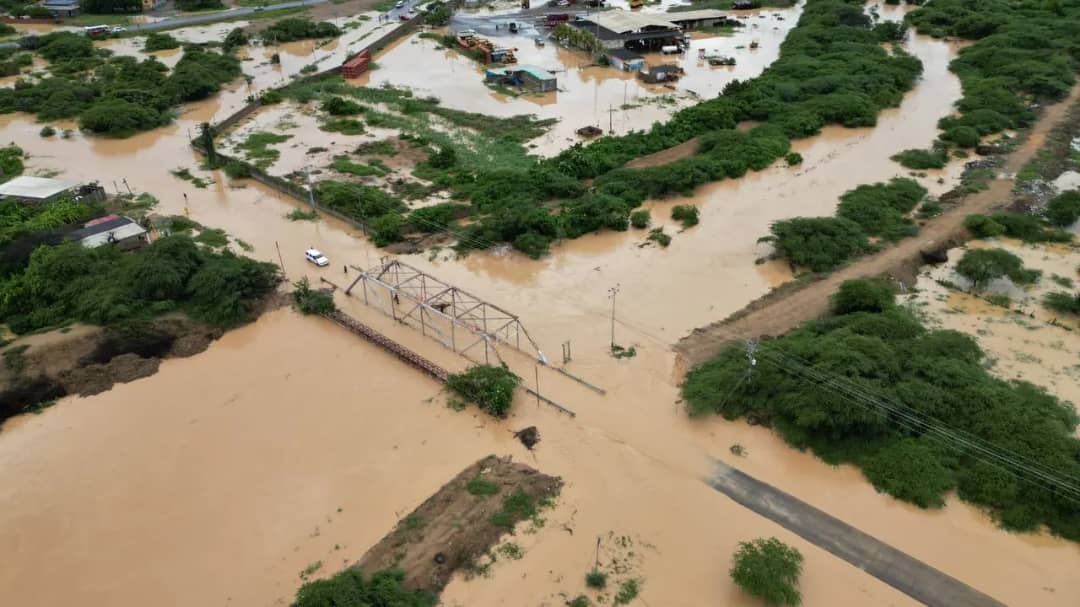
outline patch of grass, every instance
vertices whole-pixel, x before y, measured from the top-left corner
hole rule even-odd
[[[669,235],[665,234],[662,227],[658,227],[650,230],[647,240],[658,243],[660,246],[665,248],[670,245],[672,239]]]
[[[243,240],[235,239],[235,243],[245,252],[254,252],[254,247],[250,244]]]
[[[677,205],[672,208],[671,216],[673,220],[681,222],[684,228],[688,228],[698,224],[700,213],[698,208],[692,205]]]
[[[491,524],[508,529],[513,529],[514,525],[519,521],[531,518],[537,514],[537,504],[535,499],[519,489],[512,494],[504,498],[502,509],[490,517]]]
[[[524,552],[518,544],[511,542],[498,546],[498,552],[504,556],[512,560],[519,560],[524,556]]]
[[[376,141],[362,143],[352,152],[357,155],[370,155],[395,156],[397,151],[393,143],[388,140],[380,140]]]
[[[621,582],[614,598],[614,605],[627,605],[637,598],[640,592],[640,582],[635,578]]]
[[[322,561],[316,561],[311,563],[300,572],[299,576],[301,580],[305,580],[320,569],[321,569],[322,565]]]
[[[1060,286],[1068,288],[1072,288],[1074,286],[1074,282],[1070,277],[1061,276],[1057,274],[1053,274],[1051,277],[1052,281]]]
[[[405,529],[410,531],[419,529],[424,526],[425,522],[421,517],[415,514],[410,514],[405,518],[404,525]]]
[[[498,493],[499,487],[497,483],[477,477],[470,480],[466,485],[467,492],[475,496],[490,496]]]
[[[363,177],[366,176],[375,176],[380,177],[386,175],[385,165],[377,166],[381,163],[362,164],[353,162],[346,156],[335,156],[332,166],[335,171],[342,173],[350,174]]]
[[[8,349],[2,353],[4,367],[14,375],[19,375],[25,370],[26,364],[25,353],[28,349],[30,345],[21,345]]]
[[[636,356],[636,348],[632,346],[629,348],[625,348],[617,344],[613,344],[610,350],[613,357],[617,359],[632,358]]]
[[[211,228],[203,228],[194,239],[197,242],[214,248],[225,247],[228,243],[228,237],[223,229]]]
[[[566,603],[567,607],[590,607],[590,601],[586,595],[579,595]]]
[[[283,142],[291,138],[291,135],[284,135],[262,131],[251,133],[237,148],[243,150],[247,158],[253,162],[256,166],[262,169],[266,168],[279,158],[280,152],[270,146]]]
[[[365,127],[363,122],[359,120],[350,118],[338,118],[321,123],[319,129],[328,132],[336,132],[345,135],[359,135],[365,133]],[[373,123],[372,126],[377,126]]]
[[[285,218],[291,221],[312,221],[316,220],[320,217],[317,212],[313,210],[307,210],[296,208],[285,215]]]

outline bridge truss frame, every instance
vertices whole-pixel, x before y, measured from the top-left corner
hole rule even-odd
[[[542,365],[549,366],[549,362],[516,315],[496,305],[397,259],[382,258],[377,266],[367,269],[351,266],[360,273],[344,292],[349,296],[359,283],[365,304],[375,307],[395,320],[419,328],[423,335],[431,337],[453,351],[466,356],[469,351],[482,344],[484,349],[484,362],[490,365],[490,353],[502,361],[494,343],[501,342],[537,359]],[[439,323],[449,327],[449,332],[440,327]],[[526,340],[523,349],[522,336]]]

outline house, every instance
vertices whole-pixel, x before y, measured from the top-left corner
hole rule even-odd
[[[29,176],[18,176],[0,185],[0,200],[12,199],[27,203],[45,203],[54,201],[62,197],[69,195],[78,184],[70,181]]]
[[[669,13],[665,15],[670,21],[678,25],[685,31],[695,29],[725,25],[733,25],[738,26],[742,24],[733,19],[731,24],[723,11],[712,9],[696,10],[682,11]]]
[[[616,68],[623,71],[637,71],[643,69],[645,65],[645,61],[643,57],[631,51],[624,49],[616,49],[609,51],[607,56],[611,65]]]
[[[72,17],[78,15],[80,11],[80,0],[45,0],[40,6],[44,9],[49,11],[54,17]]]
[[[77,241],[87,248],[94,248],[107,244],[112,244],[125,249],[140,247],[150,242],[147,230],[130,218],[112,214],[87,222],[83,228],[73,231],[66,236],[70,240]]]
[[[501,84],[520,86],[530,91],[541,93],[555,91],[557,87],[557,79],[555,75],[548,71],[536,66],[526,65],[520,65],[511,67],[490,67],[485,72],[485,81]]]

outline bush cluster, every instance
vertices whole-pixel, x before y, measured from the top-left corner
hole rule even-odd
[[[321,38],[331,38],[340,36],[342,32],[337,26],[330,22],[313,22],[309,19],[303,18],[285,18],[274,23],[258,34],[266,44],[275,44],[304,39]]]
[[[176,39],[167,33],[153,32],[146,37],[144,45],[144,50],[150,52],[164,50],[175,49],[180,47],[180,42]]]
[[[767,605],[788,606],[794,607],[800,605],[801,597],[798,587],[798,580],[801,574],[803,558],[798,550],[784,544],[775,538],[761,538],[748,542],[740,542],[734,556],[734,560],[730,573],[733,580],[744,591],[763,600]]]
[[[1023,240],[1030,243],[1045,242],[1070,242],[1073,236],[1065,231],[1047,226],[1043,220],[1035,216],[1008,212],[998,212],[989,216],[978,214],[969,215],[964,222],[965,227],[977,238],[991,238],[1002,235]],[[1057,214],[1066,212],[1057,206]],[[1063,219],[1061,215],[1056,219]]]
[[[889,182],[858,186],[841,196],[836,217],[799,218],[776,221],[771,227],[771,235],[762,239],[773,243],[779,254],[796,264],[818,272],[829,270],[851,259],[874,249],[869,240],[870,236],[892,241],[915,235],[918,230],[909,215],[928,192],[915,181],[905,178],[895,178]]]
[[[328,579],[307,582],[298,591],[292,607],[366,607],[376,605],[383,605],[397,607],[434,607],[437,603],[436,597],[422,591],[408,589],[404,585],[404,572],[399,569],[388,569],[376,572],[367,579],[359,569],[348,568]]]
[[[483,410],[494,417],[505,418],[509,412],[512,404],[514,391],[521,379],[505,368],[487,365],[475,365],[461,373],[450,375],[447,386],[463,398],[476,403]]]
[[[926,330],[911,313],[894,305],[878,312],[859,311],[807,323],[783,337],[762,344],[757,350],[755,371],[747,377],[745,347],[733,346],[690,372],[681,390],[690,415],[718,413],[729,419],[751,416],[770,426],[795,447],[808,448],[830,463],[848,462],[860,467],[876,487],[897,497],[929,508],[940,504],[947,493],[955,488],[963,499],[991,510],[1001,523],[1010,529],[1032,530],[1043,524],[1061,536],[1080,541],[1080,504],[1042,485],[1018,476],[953,443],[939,443],[916,424],[902,423],[870,403],[887,402],[911,415],[969,435],[1068,479],[1080,476],[1080,439],[1075,436],[1078,418],[1075,409],[1028,383],[995,378],[981,365],[985,356],[973,338],[948,330]],[[843,398],[823,383],[806,378],[809,372],[848,382],[864,397]]]
[[[14,332],[20,333],[73,321],[102,324],[155,315],[177,309],[185,311],[193,318],[218,326],[231,326],[248,320],[254,304],[276,286],[279,277],[275,265],[237,256],[229,251],[216,252],[200,247],[188,236],[174,235],[159,239],[141,251],[128,254],[111,245],[88,249],[74,242],[38,248],[31,254],[27,266],[0,282],[0,315]]]
[[[998,278],[1007,277],[1017,284],[1029,284],[1036,281],[1041,274],[1038,270],[1026,269],[1021,258],[1002,249],[976,249],[967,251],[956,265],[956,272],[972,281],[974,287],[979,288],[991,281]]]
[[[22,111],[36,114],[41,121],[79,117],[81,128],[103,135],[122,137],[160,126],[172,120],[171,109],[181,103],[199,100],[213,95],[225,84],[240,74],[240,62],[234,57],[192,46],[186,48],[182,57],[172,71],[154,57],[139,61],[135,57],[120,56],[104,58],[96,51],[86,36],[63,32],[44,35],[38,52],[51,61],[52,76],[33,81],[19,80],[13,87],[0,89],[0,113]]]

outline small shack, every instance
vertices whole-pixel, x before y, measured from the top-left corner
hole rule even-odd
[[[530,91],[543,93],[557,90],[557,80],[554,74],[537,66],[527,65],[521,65],[512,67],[496,67],[488,68],[485,72],[485,82],[516,86],[520,86]]]
[[[78,184],[70,181],[29,176],[18,176],[0,185],[0,199],[11,199],[27,203],[45,203],[54,201],[69,194]]]
[[[72,17],[77,16],[80,12],[81,0],[46,0],[39,6],[43,9],[48,11],[53,17]]]
[[[148,231],[130,218],[112,214],[87,222],[84,227],[68,234],[67,239],[80,242],[85,248],[95,248],[106,244],[110,244],[126,249],[135,248],[149,243]]]
[[[371,58],[370,51],[367,48],[351,59],[342,64],[341,69],[342,76],[347,79],[353,79],[358,77],[369,69]]]
[[[623,71],[637,71],[643,69],[645,65],[645,61],[642,56],[626,49],[615,49],[608,52],[608,59],[611,65],[616,68]]]

